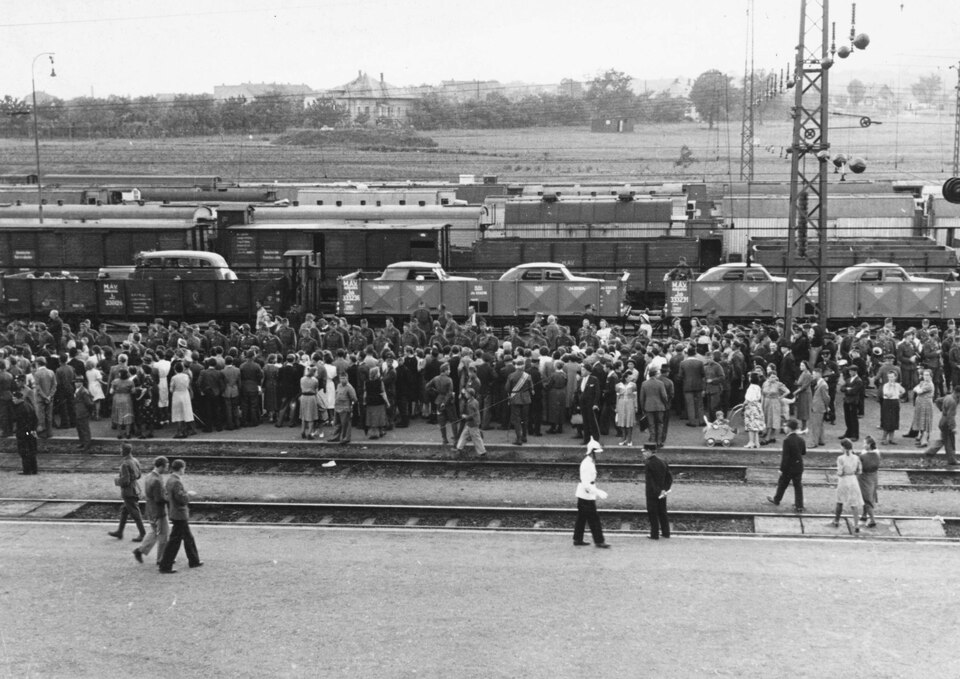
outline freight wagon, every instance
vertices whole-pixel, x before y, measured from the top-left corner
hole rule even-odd
[[[466,315],[469,306],[473,306],[477,312],[495,323],[514,322],[521,318],[528,318],[536,313],[553,314],[567,321],[580,318],[587,305],[595,305],[599,316],[607,318],[620,318],[627,312],[626,293],[629,274],[603,274],[602,280],[595,282],[581,281],[421,280],[411,281],[379,280],[359,272],[339,278],[339,313],[351,318],[392,316],[407,318],[422,299],[433,314],[442,305],[456,316]]]

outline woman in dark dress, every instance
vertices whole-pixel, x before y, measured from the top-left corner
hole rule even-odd
[[[891,371],[886,374],[886,379],[881,388],[881,428],[883,432],[882,444],[894,444],[893,435],[900,427],[900,401],[906,390],[897,380],[898,375],[895,371]]]
[[[156,406],[158,394],[157,386],[149,373],[145,373],[137,378],[138,385],[134,393],[134,417],[137,434],[139,439],[153,438],[153,431],[157,424],[157,415]]]
[[[564,371],[562,362],[557,361],[551,374],[544,385],[546,400],[546,420],[551,426],[547,433],[562,433],[562,425],[566,415],[566,399],[567,377]]]
[[[278,377],[280,368],[277,354],[270,354],[267,359],[267,362],[263,369],[263,407],[271,423],[276,423],[280,400],[278,396]]]
[[[378,367],[371,367],[364,389],[366,420],[365,425],[370,437],[376,439],[382,437],[388,424],[386,413],[387,398]],[[373,429],[377,429],[377,435],[372,434]]]

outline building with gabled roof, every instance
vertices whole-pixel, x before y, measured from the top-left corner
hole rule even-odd
[[[379,80],[372,78],[366,73],[359,71],[355,79],[339,87],[326,90],[323,94],[345,108],[349,114],[350,120],[356,121],[358,117],[366,116],[367,124],[401,124],[406,122],[414,103],[423,96],[422,88],[398,87],[386,83],[381,72]]]

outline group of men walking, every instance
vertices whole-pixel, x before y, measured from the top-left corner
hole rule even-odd
[[[143,494],[140,489],[141,469],[139,462],[132,454],[132,445],[124,443],[121,450],[122,459],[115,483],[119,486],[123,504],[117,530],[107,533],[112,537],[122,539],[127,521],[132,519],[139,531],[139,535],[132,540],[141,544],[132,551],[134,557],[140,564],[156,544],[156,562],[160,573],[176,573],[173,565],[182,544],[185,550],[190,568],[203,567],[189,523],[189,496],[181,479],[187,467],[183,460],[177,459],[171,464],[165,456],[155,458],[152,469],[145,479]],[[146,516],[150,531],[146,530],[140,510],[140,499],[145,499]]]

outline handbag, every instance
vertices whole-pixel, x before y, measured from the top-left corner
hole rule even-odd
[[[582,414],[578,412],[571,415],[570,421],[571,425],[578,426],[583,425],[583,418]]]

